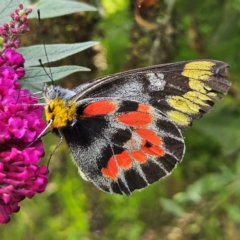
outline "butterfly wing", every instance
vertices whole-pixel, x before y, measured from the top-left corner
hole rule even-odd
[[[181,161],[183,156],[185,147],[183,138],[181,132],[175,124],[159,110],[148,105],[140,103],[134,101],[99,98],[95,101],[91,100],[84,100],[82,104],[78,107],[78,117],[76,125],[63,128],[61,131],[65,138],[72,152],[74,158],[81,171],[89,181],[93,182],[96,186],[106,192],[130,195],[134,190],[143,188],[157,181],[171,172],[177,163]]]
[[[179,128],[183,130],[190,126],[193,120],[201,117],[207,112],[211,111],[213,106],[213,100],[221,101],[221,97],[216,94],[218,92],[226,94],[231,84],[226,78],[228,77],[228,65],[224,62],[212,60],[199,60],[195,61],[190,61],[173,63],[153,66],[129,71],[112,75],[92,81],[82,85],[76,89],[76,98],[80,99],[87,98],[93,98],[106,97],[117,98],[123,100],[132,100],[150,105],[158,109],[171,119]]]
[[[131,194],[134,190],[143,188],[170,173],[176,164],[182,160],[185,148],[182,131],[189,127],[194,119],[200,118],[207,112],[212,111],[213,100],[221,100],[221,97],[216,94],[217,92],[226,94],[231,84],[225,79],[228,75],[228,65],[223,62],[211,60],[201,60],[160,65],[137,69],[97,79],[82,85],[73,91],[77,93],[71,100],[80,102],[77,111],[78,120],[74,125],[62,128],[61,131],[65,138],[81,171],[89,181],[93,182],[99,188],[110,193]]]

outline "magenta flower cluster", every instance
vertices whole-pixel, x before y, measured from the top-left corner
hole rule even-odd
[[[23,67],[24,59],[22,55],[11,48],[5,48],[0,54],[0,223],[7,223],[10,219],[9,214],[20,211],[19,202],[26,198],[31,198],[37,193],[43,192],[45,190],[48,180],[47,176],[48,170],[46,166],[38,166],[40,159],[44,154],[43,144],[40,140],[34,141],[45,128],[46,124],[42,119],[43,107],[34,105],[38,102],[38,98],[34,96],[27,90],[22,90],[19,80],[24,76],[25,72]]]
[[[0,28],[0,35],[3,39],[4,45],[3,44],[4,49],[11,48],[18,48],[20,45],[21,41],[18,35],[29,31],[30,29],[29,30],[27,15],[32,12],[32,9],[28,8],[27,9],[23,9],[23,5],[19,3],[19,8],[15,9],[15,11],[10,14],[12,21],[9,23],[4,23]]]
[[[13,49],[6,49],[5,56],[1,58],[0,73],[0,223],[5,223],[10,220],[9,215],[13,212],[17,212],[19,209],[18,203],[26,197],[31,198],[37,193],[44,191],[47,183],[47,166],[38,166],[40,159],[44,154],[43,145],[40,140],[29,146],[43,130],[46,126],[45,122],[41,119],[44,107],[31,105],[37,103],[37,98],[32,96],[28,90],[21,90],[19,82],[16,81],[24,75],[24,69],[22,68],[24,60],[22,56]]]

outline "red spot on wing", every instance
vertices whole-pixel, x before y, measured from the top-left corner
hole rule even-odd
[[[153,144],[158,145],[162,144],[162,139],[158,136],[151,130],[147,129],[135,129],[135,132],[139,135],[144,139],[145,139]]]
[[[107,165],[107,167],[102,169],[103,170],[101,170],[104,175],[113,179],[114,180],[118,179],[117,178],[118,172],[118,168],[116,163],[113,157],[113,155],[108,162]]]
[[[90,104],[84,109],[83,114],[83,115],[87,117],[91,117],[95,116],[108,114],[114,111],[117,107],[115,102],[111,100],[106,100],[102,101],[94,102]]]
[[[164,154],[164,150],[161,148],[155,145],[151,145],[149,146],[145,143],[148,143],[144,140],[142,143],[141,150],[150,155],[157,156],[163,156]]]
[[[130,126],[135,126],[139,127],[148,125],[152,121],[152,117],[149,113],[143,112],[131,112],[124,114],[120,115],[117,119],[121,122]]]
[[[140,112],[148,112],[150,108],[150,106],[145,104],[141,104],[141,102],[138,106],[138,109],[136,109]]]
[[[135,160],[136,159],[138,162],[142,163],[145,163],[147,161],[147,157],[146,156],[143,152],[138,150],[133,150],[135,151],[131,151],[131,154]]]
[[[129,169],[132,163],[132,160],[130,156],[127,151],[123,151],[122,153],[116,155],[116,159],[119,166],[125,169]]]

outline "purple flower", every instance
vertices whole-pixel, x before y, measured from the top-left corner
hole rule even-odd
[[[6,50],[4,54],[5,58],[5,64],[10,65],[13,67],[18,67],[23,66],[23,64],[25,61],[22,55],[14,50],[9,48],[9,49]]]
[[[22,90],[18,80],[24,76],[25,72],[24,67],[24,59],[22,55],[10,47],[12,37],[11,33],[15,27],[15,23],[19,20],[24,21],[27,27],[27,23],[26,16],[21,4],[20,11],[11,14],[13,21],[9,24],[4,24],[0,29],[0,35],[4,36],[5,47],[0,54],[0,223],[7,223],[10,219],[9,215],[20,210],[19,202],[26,198],[32,198],[36,193],[40,193],[45,190],[48,180],[47,176],[48,170],[46,166],[39,166],[40,159],[45,154],[41,140],[34,141],[46,127],[46,123],[41,119],[43,112],[43,107],[34,105],[39,100],[27,90]],[[18,40],[13,47],[16,47],[20,41]]]
[[[44,154],[43,146],[40,140],[28,147],[38,136],[46,126],[45,122],[41,118],[43,111],[43,107],[34,105],[37,101],[36,97],[32,96],[28,90],[21,90],[20,85],[17,81],[19,78],[17,71],[23,65],[24,59],[20,54],[11,49],[6,50],[7,55],[3,65],[0,68],[0,141],[1,145],[0,152],[0,223],[5,223],[10,220],[9,215],[13,212],[17,212],[19,209],[18,203],[26,197],[31,198],[37,193],[44,191],[47,183],[47,166],[38,166],[40,159]]]
[[[29,31],[30,30],[28,25],[29,25],[28,21],[27,16],[32,11],[30,8],[26,9],[22,9],[22,5],[19,5],[19,9],[15,9],[15,12],[10,13],[10,15],[12,19],[9,23],[4,23],[3,26],[0,26],[0,36],[2,37],[3,41],[3,47],[2,51],[3,53],[6,49],[17,48],[19,47],[21,42],[20,38],[18,38],[18,34],[24,33]],[[14,59],[14,57],[9,57],[14,61],[18,61],[18,59]],[[0,59],[0,66],[2,63],[2,59]],[[8,58],[7,54],[6,57]]]

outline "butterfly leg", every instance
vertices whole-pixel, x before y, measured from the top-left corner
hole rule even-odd
[[[61,144],[63,141],[63,136],[61,132],[59,131],[58,131],[60,138],[59,142],[58,143],[53,150],[50,155],[48,160],[47,167],[49,166],[50,162],[51,159],[53,155],[58,148]]]

